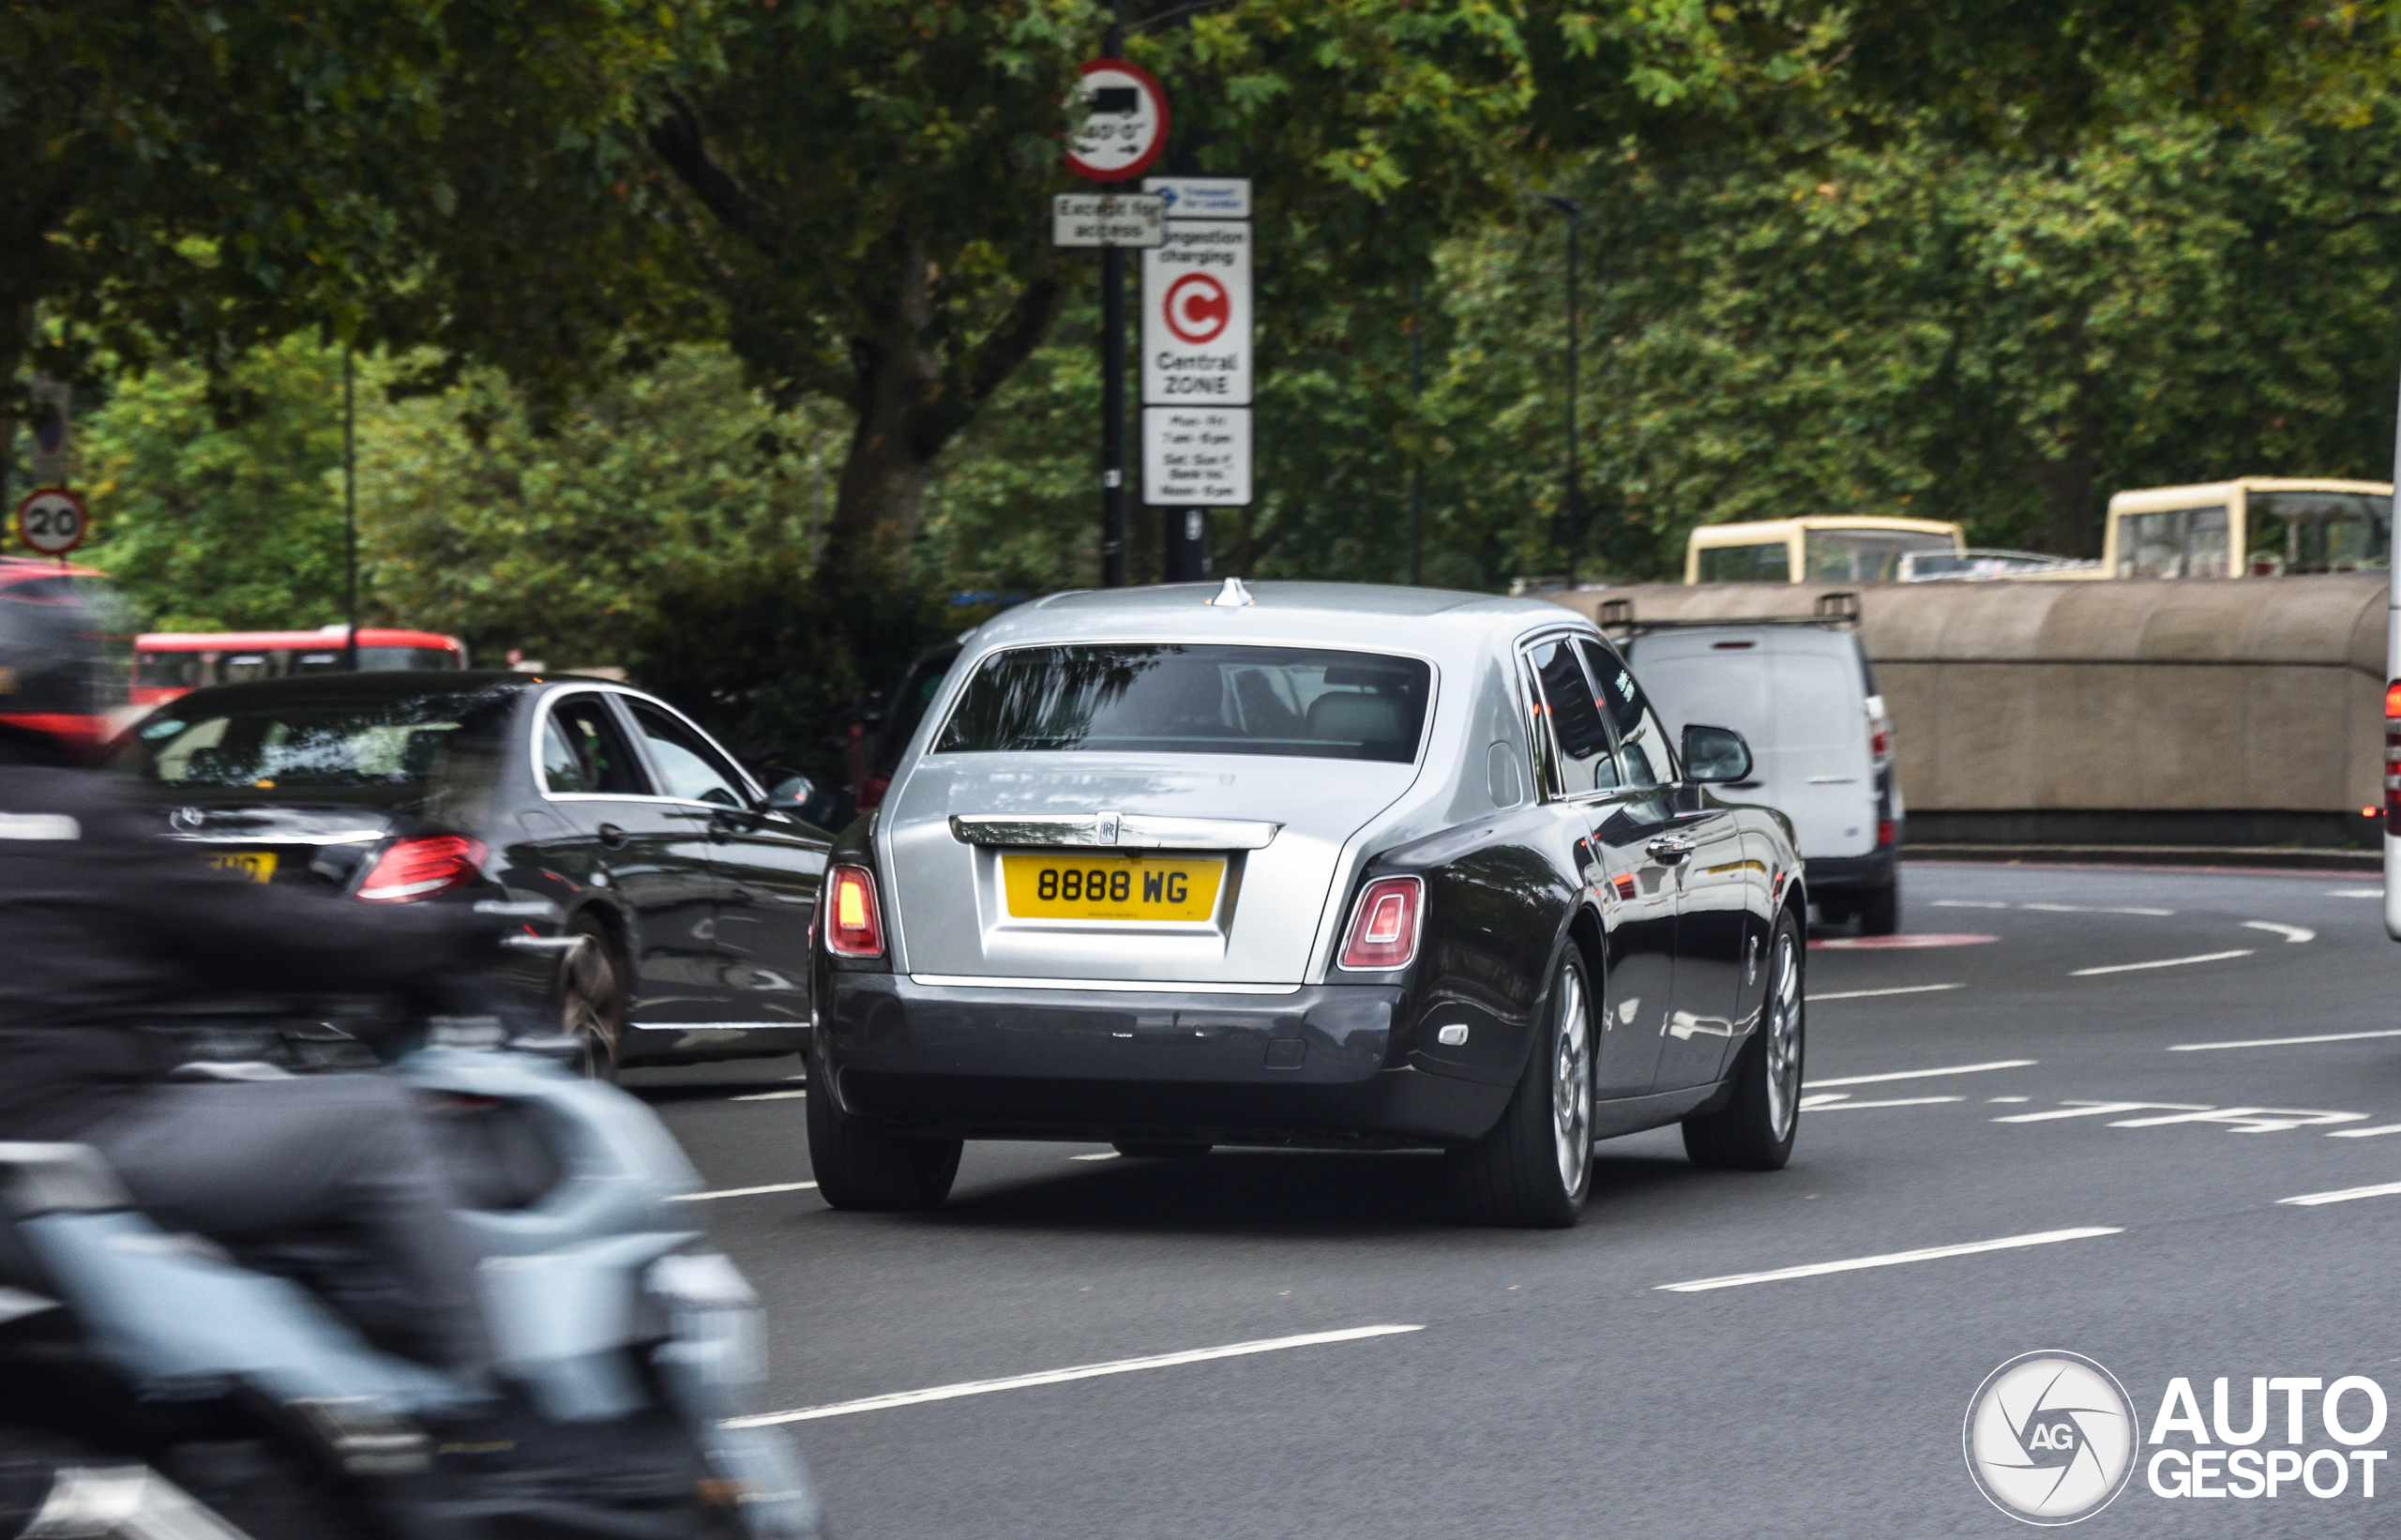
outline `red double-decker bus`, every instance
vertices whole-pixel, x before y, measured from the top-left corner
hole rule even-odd
[[[198,633],[144,633],[135,639],[131,701],[137,706],[156,705],[207,686],[348,670],[346,627],[336,624],[318,630]],[[453,636],[412,629],[360,627],[356,667],[362,672],[465,669],[469,662],[466,646]]]

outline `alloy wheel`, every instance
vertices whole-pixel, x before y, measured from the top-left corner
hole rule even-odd
[[[561,995],[561,1030],[578,1042],[581,1052],[580,1069],[586,1079],[612,1079],[619,1052],[619,1010],[622,1001],[622,985],[613,960],[602,940],[587,933],[583,944],[571,954],[566,965]]]
[[[1778,935],[1767,1006],[1766,1066],[1769,1119],[1773,1137],[1780,1141],[1790,1133],[1796,1114],[1800,1090],[1802,1003],[1795,939],[1787,932]]]
[[[1592,1147],[1592,1087],[1589,1019],[1580,973],[1570,966],[1561,973],[1560,1019],[1554,1037],[1552,1093],[1555,1150],[1563,1188],[1571,1195],[1580,1192],[1588,1170]]]

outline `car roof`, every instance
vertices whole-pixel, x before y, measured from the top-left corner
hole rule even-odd
[[[249,709],[292,702],[384,702],[419,697],[481,695],[498,699],[534,686],[563,682],[560,675],[491,671],[432,670],[325,673],[207,687],[189,692],[159,709],[188,715],[201,708]]]
[[[1218,583],[1158,585],[1056,594],[1003,613],[970,634],[969,650],[1051,642],[1147,640],[1246,644],[1325,644],[1406,651],[1447,651],[1473,646],[1484,638],[1516,636],[1548,624],[1591,631],[1587,619],[1548,600],[1393,585],[1296,581],[1263,581],[1245,588],[1252,602],[1231,607],[1210,603],[1223,592]]]

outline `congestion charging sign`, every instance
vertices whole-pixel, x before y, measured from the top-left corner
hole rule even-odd
[[[1173,508],[1238,506],[1251,502],[1252,297],[1252,228],[1246,179],[1151,178],[1144,189],[1166,199],[1168,214],[1165,243],[1143,252],[1142,395],[1145,504]]]

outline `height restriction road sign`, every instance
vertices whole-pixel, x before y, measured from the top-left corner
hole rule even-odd
[[[35,491],[17,505],[16,522],[20,537],[27,547],[44,555],[62,556],[83,545],[88,532],[88,515],[79,497],[69,491],[53,488]]]
[[[1251,400],[1251,227],[1246,220],[1168,220],[1165,245],[1143,253],[1142,400],[1146,405],[1247,405]]]
[[[1170,126],[1169,101],[1157,82],[1141,68],[1121,59],[1104,58],[1084,63],[1079,92],[1088,115],[1066,145],[1066,164],[1078,174],[1098,182],[1117,182],[1138,177],[1155,160],[1165,146]]]

